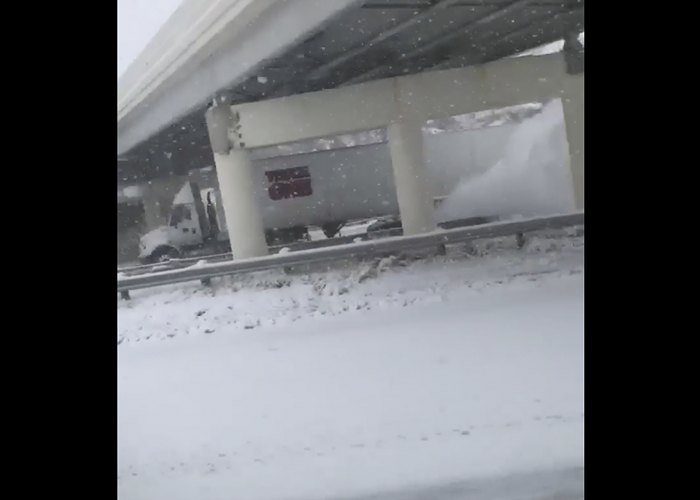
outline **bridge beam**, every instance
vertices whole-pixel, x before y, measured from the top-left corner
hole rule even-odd
[[[233,106],[234,111],[240,114],[241,125],[246,131],[246,148],[256,148],[382,128],[393,130],[395,139],[392,154],[396,171],[401,175],[398,164],[409,164],[408,170],[417,169],[419,154],[416,147],[404,145],[401,137],[416,136],[407,123],[447,118],[458,115],[559,98],[563,105],[569,149],[569,165],[572,175],[572,187],[578,208],[583,209],[584,149],[583,125],[584,73],[569,74],[563,53],[544,56],[509,58],[478,66],[423,73],[364,83],[341,88]],[[422,188],[414,187],[405,189],[418,193]],[[416,222],[424,217],[416,215]]]

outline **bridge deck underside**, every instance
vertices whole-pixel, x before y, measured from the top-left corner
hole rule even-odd
[[[235,102],[251,102],[420,72],[433,69],[446,69],[485,63],[513,55],[561,39],[569,33],[584,31],[584,0],[368,0],[327,25],[277,58],[263,62],[254,74],[229,90]],[[178,175],[213,164],[204,121],[204,109],[200,109],[129,152],[126,160],[118,161],[118,184],[172,175]]]

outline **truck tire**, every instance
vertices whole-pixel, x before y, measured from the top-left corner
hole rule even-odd
[[[155,249],[151,255],[149,259],[152,263],[157,263],[166,262],[170,260],[180,258],[180,254],[176,248],[166,246],[162,246]]]

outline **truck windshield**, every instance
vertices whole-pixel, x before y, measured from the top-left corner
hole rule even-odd
[[[182,205],[175,205],[172,212],[169,225],[172,227],[177,227],[181,223],[186,220],[191,220],[191,213],[190,209],[186,206]]]

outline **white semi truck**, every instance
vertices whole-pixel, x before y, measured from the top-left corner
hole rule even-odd
[[[166,225],[158,227],[141,236],[139,258],[142,263],[148,264],[197,255],[210,255],[231,252],[231,247],[220,193],[218,189],[210,189],[200,190],[196,182],[186,182],[174,200]],[[287,226],[280,228],[266,225],[266,236],[268,245],[280,245],[309,240],[308,225],[299,224],[292,215]],[[358,218],[339,221],[335,218],[319,221],[315,218],[326,237],[331,238],[338,234],[346,222]],[[365,213],[369,217],[393,215],[398,208],[395,204],[380,204],[382,210],[370,210]],[[435,202],[442,201],[440,197]],[[311,201],[311,207],[316,205]]]
[[[140,237],[139,260],[143,263],[154,263],[194,255],[209,255],[230,252],[231,250],[224,211],[219,190],[215,189],[200,190],[196,182],[186,182],[173,201],[166,225],[155,228]],[[308,227],[304,225],[280,228],[266,227],[267,245],[284,244],[308,239]],[[322,226],[327,236],[331,237],[338,233],[344,224],[336,222]]]
[[[336,235],[346,222],[398,214],[398,204],[390,158],[386,144],[375,144],[369,146],[357,147],[295,155],[255,159],[254,164],[260,173],[259,182],[256,192],[269,245],[289,243],[306,239],[309,226],[320,227],[329,238]],[[187,182],[174,199],[167,225],[153,229],[140,238],[140,260],[146,264],[189,255],[223,253],[231,250],[220,192],[216,188],[202,192],[195,182]]]

